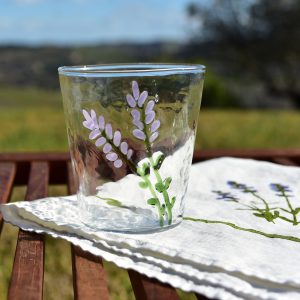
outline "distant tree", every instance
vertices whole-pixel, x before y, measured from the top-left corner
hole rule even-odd
[[[245,71],[252,74],[264,83],[269,92],[279,95],[288,97],[293,100],[296,106],[300,108],[300,86],[299,82],[300,74],[300,0],[212,0],[211,2],[193,3],[189,5],[187,11],[197,28],[192,35],[192,41],[204,44],[209,45],[216,57],[223,60],[230,66],[237,69],[241,72]]]

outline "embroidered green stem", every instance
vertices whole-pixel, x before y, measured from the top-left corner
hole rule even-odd
[[[294,242],[300,242],[300,238],[292,236],[283,235],[268,233],[250,228],[246,228],[238,226],[235,224],[230,222],[213,220],[200,219],[189,217],[184,217],[183,219],[185,220],[197,222],[200,222],[208,224],[221,224],[226,225],[235,229],[243,231],[249,232],[260,235],[270,238],[276,238],[293,241]]]
[[[258,211],[258,213],[254,213],[255,216],[264,218],[269,222],[271,222],[275,224],[274,219],[280,217],[278,211],[272,212],[267,201],[256,193],[257,192],[250,191],[251,194],[255,197],[263,202],[265,206],[265,209],[261,209],[256,207],[254,210]]]
[[[297,215],[299,211],[295,210],[292,206],[287,195],[286,195],[285,191],[282,191],[282,195],[285,199],[290,210],[289,213],[292,214],[293,218],[293,222],[292,220],[293,225],[295,225],[299,224],[298,220],[297,219]]]

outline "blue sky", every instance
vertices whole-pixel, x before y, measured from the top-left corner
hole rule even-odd
[[[184,41],[187,37],[187,32],[190,26],[186,14],[186,6],[192,0],[0,0],[0,44],[14,43],[31,44],[79,44],[103,42],[132,41],[143,42],[157,40]]]

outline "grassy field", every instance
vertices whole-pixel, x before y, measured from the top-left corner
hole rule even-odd
[[[60,93],[55,91],[36,90],[32,88],[22,89],[0,88],[0,122],[2,130],[0,132],[0,151],[32,151],[67,150],[67,142],[65,126]],[[300,141],[298,131],[300,120],[300,112],[292,111],[281,111],[263,110],[259,111],[227,110],[203,110],[200,113],[196,143],[196,148],[206,149],[221,148],[287,148],[300,147]]]
[[[67,150],[67,141],[60,94],[59,92],[32,89],[2,88],[0,90],[0,151],[34,151]],[[300,147],[300,142],[298,129],[300,122],[300,112],[284,111],[237,111],[203,110],[200,114],[196,144],[196,148],[206,149],[221,148],[287,148]],[[66,242],[47,237],[46,242],[45,285],[45,299],[73,299],[72,284],[70,248]],[[17,229],[6,224],[0,238],[0,299],[5,299],[13,261]],[[121,300],[134,299],[126,272],[119,272],[113,264],[104,263],[108,274],[112,298]],[[25,191],[21,186],[14,191],[12,198],[16,200],[23,199]],[[51,187],[50,195],[66,194],[65,187]],[[183,299],[195,299],[192,294],[181,293]],[[47,255],[48,252],[56,253],[62,255]]]

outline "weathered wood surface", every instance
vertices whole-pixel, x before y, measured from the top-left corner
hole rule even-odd
[[[44,239],[43,235],[22,231],[24,230],[19,230],[18,240],[17,243],[13,268],[9,289],[8,298],[12,300],[25,299],[42,299],[43,297],[44,258]],[[49,174],[49,167],[47,162],[32,162],[31,167],[26,196],[26,200],[29,201],[44,197],[47,195]]]
[[[82,250],[82,249],[71,244],[72,261],[73,281],[74,295],[75,299],[89,300],[96,299],[100,299],[104,300],[109,299],[109,296],[105,271],[104,271],[102,259]],[[68,163],[68,190],[69,194],[75,194],[77,190],[77,184],[74,178],[71,167],[71,163]]]
[[[0,204],[4,204],[8,202],[12,191],[13,183],[15,177],[16,171],[16,164],[12,162],[7,162],[5,163],[0,163]],[[0,234],[1,234],[3,223],[3,219],[1,213],[0,215]]]
[[[143,275],[141,275],[135,271],[129,269],[128,273],[130,277],[131,282],[134,293],[137,300],[178,300],[179,298],[174,288],[168,285],[159,282],[158,280],[149,278]]]

